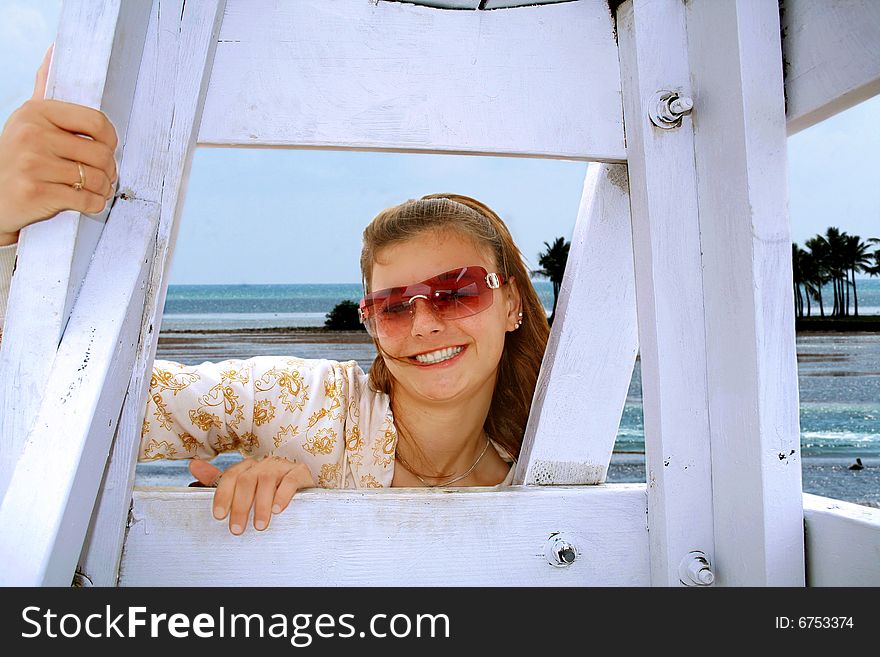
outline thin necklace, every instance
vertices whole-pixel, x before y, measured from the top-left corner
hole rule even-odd
[[[425,487],[436,487],[445,486],[460,480],[470,474],[476,467],[485,454],[489,446],[490,441],[487,435],[487,443],[483,450],[471,467],[464,473],[444,483],[432,484],[427,483],[424,479],[413,471],[413,469],[400,454],[396,454],[396,459],[401,462],[402,465],[422,482]]]

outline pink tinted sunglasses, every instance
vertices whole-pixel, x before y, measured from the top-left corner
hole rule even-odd
[[[359,317],[371,337],[398,337],[411,329],[413,316],[413,302],[419,297],[431,303],[435,312],[445,320],[461,318],[474,315],[491,307],[494,297],[492,290],[499,288],[510,280],[497,273],[488,273],[482,266],[471,266],[455,269],[439,274],[424,281],[406,286],[383,289],[365,296],[359,303]]]

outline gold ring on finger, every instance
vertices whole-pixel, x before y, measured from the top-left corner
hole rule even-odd
[[[76,191],[80,191],[84,188],[85,184],[85,174],[83,166],[81,162],[77,161],[76,163],[78,168],[80,179],[79,181],[72,184],[73,189]]]
[[[214,487],[214,488],[218,487],[218,486],[223,475],[223,472],[220,472],[211,484],[209,484],[209,487]]]

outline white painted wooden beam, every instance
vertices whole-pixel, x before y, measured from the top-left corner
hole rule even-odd
[[[494,9],[526,7],[530,6],[539,5],[553,4],[561,2],[570,2],[574,0],[486,0],[483,9],[490,10]],[[607,0],[600,0],[595,4],[603,4],[607,9]],[[589,1],[596,1],[594,0],[586,0]]]
[[[288,509],[273,518],[268,531],[256,532],[250,525],[242,536],[230,535],[227,523],[211,517],[212,493],[195,489],[136,489],[130,528],[120,571],[120,585],[129,586],[342,586],[644,586],[649,584],[645,484],[615,484],[591,487],[515,488],[509,491],[394,489],[379,491],[308,490],[297,493]],[[555,533],[569,539],[579,554],[571,565],[562,568],[550,565],[543,553]]]
[[[17,251],[17,264],[10,291],[0,358],[0,498],[8,485],[18,455],[40,406],[48,375],[72,307],[104,225],[106,211],[95,217],[68,211],[22,230]],[[145,34],[150,0],[86,0],[63,3],[45,97],[96,107],[107,113],[117,130],[122,153]]]
[[[803,494],[803,503],[806,543],[806,582],[808,586],[880,586],[880,509],[815,495]]]
[[[503,11],[453,11],[393,2],[370,3],[363,0],[299,0],[290,4],[232,0],[228,1],[199,136],[200,144],[495,154],[619,161],[625,158],[617,53],[611,17],[604,2],[573,2]]]
[[[132,197],[151,200],[161,205],[156,246],[152,254],[143,310],[137,308],[138,318],[143,317],[133,368],[119,425],[79,564],[79,570],[94,586],[116,585],[127,521],[147,394],[167,286],[167,278],[209,74],[223,13],[223,1],[183,3],[179,0],[163,0],[154,4],[132,115],[126,154],[120,173],[122,188]]]
[[[786,146],[782,64],[778,8],[773,3],[732,0],[728,2],[692,2],[686,4],[688,46],[694,97],[693,124],[705,316],[691,319],[705,324],[706,374],[696,368],[693,375],[708,378],[717,582],[722,585],[801,586],[804,582],[804,545],[797,373],[792,292],[791,235],[787,206]],[[694,407],[703,409],[706,399],[693,400]]]
[[[0,585],[41,585],[70,586],[95,499],[133,365],[142,313],[144,290],[153,252],[158,205],[137,200],[118,200],[105,227],[47,380],[48,384],[36,420],[17,462],[0,509]]]
[[[713,527],[712,494],[700,236],[692,122],[686,117],[681,128],[666,130],[654,127],[647,115],[653,93],[666,89],[690,94],[690,76],[683,4],[679,0],[637,1],[624,2],[617,12],[627,144],[643,404],[652,586],[679,586],[679,565],[690,551],[699,550],[713,560]]]
[[[880,93],[880,3],[875,0],[784,0],[780,2],[785,68],[785,89],[787,101],[787,134],[793,134]]]
[[[604,482],[630,384],[638,348],[637,322],[628,183],[625,165],[592,164],[588,167],[580,207],[558,300],[556,314],[538,380],[515,477],[515,483],[546,485],[596,484]]]

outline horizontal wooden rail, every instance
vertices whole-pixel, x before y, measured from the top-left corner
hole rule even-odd
[[[787,134],[793,134],[880,93],[880,3],[875,0],[848,0],[844,2],[831,2],[811,0],[783,0],[781,13],[787,108]]]
[[[502,11],[452,11],[395,2],[370,3],[363,0],[299,0],[291,4],[230,0],[226,7],[198,139],[201,144],[496,154],[616,161],[625,160],[618,57],[612,17],[604,1],[588,0]]]
[[[468,489],[437,490],[397,489],[370,491],[310,490],[298,493],[286,511],[274,517],[268,530],[258,533],[250,525],[242,536],[230,535],[227,522],[215,521],[211,514],[212,491],[193,489],[135,489],[130,525],[120,571],[120,584],[135,586],[287,585],[304,586],[432,586],[556,586],[649,585],[649,567],[645,484],[614,484],[597,486],[537,488],[516,487],[507,491]],[[568,567],[553,567],[543,553],[556,533],[570,540],[579,554]]]
[[[806,557],[806,581],[808,586],[880,586],[880,509],[811,494],[804,494],[805,549]]]

